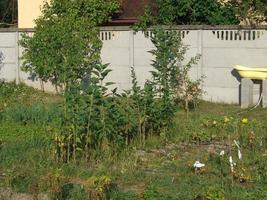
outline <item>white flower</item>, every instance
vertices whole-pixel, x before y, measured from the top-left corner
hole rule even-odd
[[[226,153],[224,152],[226,151],[222,150],[219,155],[222,156]]]
[[[205,164],[201,163],[198,161],[196,161],[193,166],[195,169],[199,169],[205,166]]]
[[[238,157],[241,161],[242,158],[242,155],[240,149],[238,149]]]
[[[231,157],[230,155],[229,160],[231,171],[232,173],[234,170],[234,166],[237,164],[233,162],[232,155]]]
[[[240,148],[241,150],[239,143],[239,141],[238,143],[235,139],[234,142],[238,149],[238,157],[241,161],[242,157],[241,151]]]
[[[232,156],[230,156],[229,159],[230,164],[233,163]]]

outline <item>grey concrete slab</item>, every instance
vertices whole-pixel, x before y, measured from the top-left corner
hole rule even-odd
[[[253,81],[251,79],[243,78],[241,81],[241,108],[247,108],[253,104]]]
[[[263,80],[262,83],[262,106],[263,108],[267,108],[267,80]]]

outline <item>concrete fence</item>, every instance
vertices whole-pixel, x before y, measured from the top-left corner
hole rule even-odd
[[[267,26],[250,27],[230,26],[175,26],[170,30],[180,31],[184,44],[188,45],[189,49],[187,55],[187,59],[197,54],[201,54],[201,59],[197,65],[193,66],[191,73],[192,78],[197,79],[204,75],[206,78],[204,79],[203,88],[205,92],[204,99],[216,102],[237,103],[240,101],[240,79],[237,74],[233,69],[233,65],[237,64],[254,67],[267,67]],[[101,27],[100,37],[103,42],[102,59],[104,63],[110,63],[110,66],[113,70],[109,76],[108,81],[115,82],[119,90],[127,89],[131,87],[130,68],[134,66],[139,83],[142,84],[150,77],[152,55],[148,51],[155,48],[149,38],[151,35],[151,31],[141,32],[135,33],[127,27]],[[29,75],[21,71],[20,67],[22,62],[19,57],[22,55],[22,49],[18,44],[21,33],[26,32],[33,33],[35,30],[23,29],[0,29],[0,51],[4,56],[4,60],[2,68],[0,72],[0,77],[10,81],[24,82],[29,85],[39,88],[40,86],[38,81],[33,81],[29,79]],[[254,102],[259,98],[260,83],[256,82],[254,89]],[[45,90],[52,90],[52,86],[46,83]]]

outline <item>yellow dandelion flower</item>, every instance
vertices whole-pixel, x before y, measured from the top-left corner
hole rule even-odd
[[[244,124],[248,124],[248,118],[244,118],[240,121]]]
[[[231,120],[229,118],[225,116],[224,119],[224,123],[227,123]]]

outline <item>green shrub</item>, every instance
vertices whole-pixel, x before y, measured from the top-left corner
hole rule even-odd
[[[151,40],[155,47],[157,48],[149,52],[156,58],[153,61],[152,65],[154,69],[152,73],[153,80],[152,83],[157,86],[157,94],[164,99],[170,101],[175,101],[182,102],[184,106],[187,111],[189,110],[189,104],[196,104],[198,100],[202,93],[201,84],[203,77],[199,78],[201,79],[194,80],[188,75],[193,66],[196,65],[200,58],[200,54],[193,57],[186,63],[185,59],[188,49],[188,47],[183,44],[182,39],[180,34],[175,31],[167,31],[160,27],[153,29],[153,34]],[[166,108],[170,109],[164,113],[171,113],[173,107],[171,103],[168,103]]]

